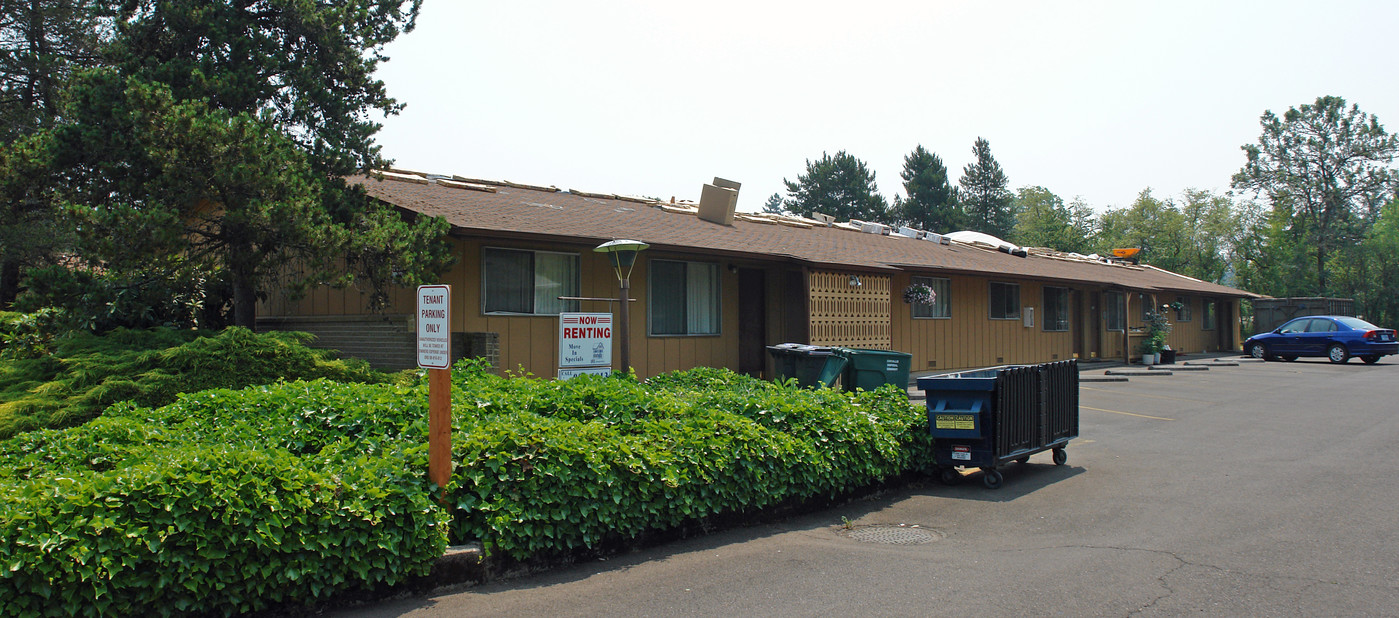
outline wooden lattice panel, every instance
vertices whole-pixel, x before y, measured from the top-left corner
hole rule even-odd
[[[859,286],[852,285],[850,274],[827,272],[811,272],[809,279],[810,334],[812,345],[822,345],[887,349],[891,348],[891,280],[889,276],[869,275],[858,275]]]

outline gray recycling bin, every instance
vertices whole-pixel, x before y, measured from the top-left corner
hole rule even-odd
[[[998,468],[1011,462],[1026,463],[1032,454],[1052,449],[1054,463],[1061,466],[1067,462],[1066,447],[1070,439],[1079,435],[1079,374],[1076,360],[1035,365],[1015,365],[919,378],[917,387],[926,392],[929,426],[934,442],[935,459],[944,483],[960,479],[957,467],[979,467],[984,471],[983,484],[992,489],[1002,486],[1003,476]]]
[[[800,385],[806,387],[833,386],[845,369],[848,359],[835,353],[833,348],[825,346],[815,346],[797,343],[785,343],[766,347],[773,360],[777,380],[782,381],[794,377]]]

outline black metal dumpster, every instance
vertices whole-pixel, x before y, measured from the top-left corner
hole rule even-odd
[[[795,377],[799,384],[804,387],[833,386],[841,376],[848,362],[846,358],[835,354],[832,348],[824,346],[815,346],[797,343],[786,343],[767,347],[774,361],[776,378],[780,381]]]
[[[911,361],[911,354],[887,350],[848,348],[835,348],[834,353],[848,360],[842,380],[845,391],[855,391],[856,389],[875,390],[886,384],[896,384],[902,389],[908,386]]]
[[[1024,463],[1035,453],[1052,450],[1054,464],[1063,465],[1067,460],[1065,446],[1079,431],[1079,378],[1076,360],[1035,365],[1009,366],[919,378],[917,387],[926,392],[930,430],[934,439],[935,457],[943,480],[949,483],[959,478],[958,467],[980,467],[985,486],[994,489],[1002,484],[1003,476],[998,468],[1012,461]]]

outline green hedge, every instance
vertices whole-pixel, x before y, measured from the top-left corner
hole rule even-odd
[[[399,384],[345,384],[322,380],[186,394],[158,409],[122,403],[83,427],[38,431],[0,442],[0,605],[21,614],[128,613],[153,610],[229,614],[256,610],[282,601],[317,599],[338,590],[390,584],[425,571],[448,543],[479,539],[490,552],[522,559],[566,553],[717,515],[748,512],[787,501],[834,495],[928,465],[925,417],[896,387],[854,394],[762,382],[721,370],[704,369],[661,376],[649,382],[587,376],[564,382],[493,376],[474,363],[459,363],[454,374],[453,476],[444,506],[431,498],[437,492],[426,480],[426,382],[416,375]]]
[[[107,407],[119,401],[132,401],[148,407],[171,403],[179,393],[190,393],[213,388],[237,388],[286,380],[329,378],[340,381],[382,382],[388,377],[371,369],[363,361],[333,359],[330,352],[306,347],[311,336],[303,333],[273,332],[258,334],[236,326],[217,333],[169,329],[130,330],[120,329],[104,335],[74,334],[53,342],[53,351],[32,357],[0,361],[0,440],[20,432],[77,425],[99,415]]]
[[[472,413],[455,417],[454,458],[459,468],[448,488],[449,498],[459,509],[453,523],[453,538],[480,538],[488,549],[520,558],[592,546],[720,513],[749,511],[789,500],[834,495],[914,469],[927,469],[930,446],[924,413],[910,404],[903,390],[892,387],[854,394],[828,389],[812,390],[760,381],[727,371],[706,368],[660,376],[647,385],[624,379],[583,376],[564,382],[499,378],[479,371],[463,378],[454,395],[454,410]]]

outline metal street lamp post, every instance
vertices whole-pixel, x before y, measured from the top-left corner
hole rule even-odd
[[[620,372],[630,373],[629,322],[629,278],[639,252],[649,247],[646,243],[633,240],[614,240],[595,247],[595,252],[607,253],[617,275],[620,287],[619,296],[620,309],[617,327],[620,332],[619,343],[620,351]]]

